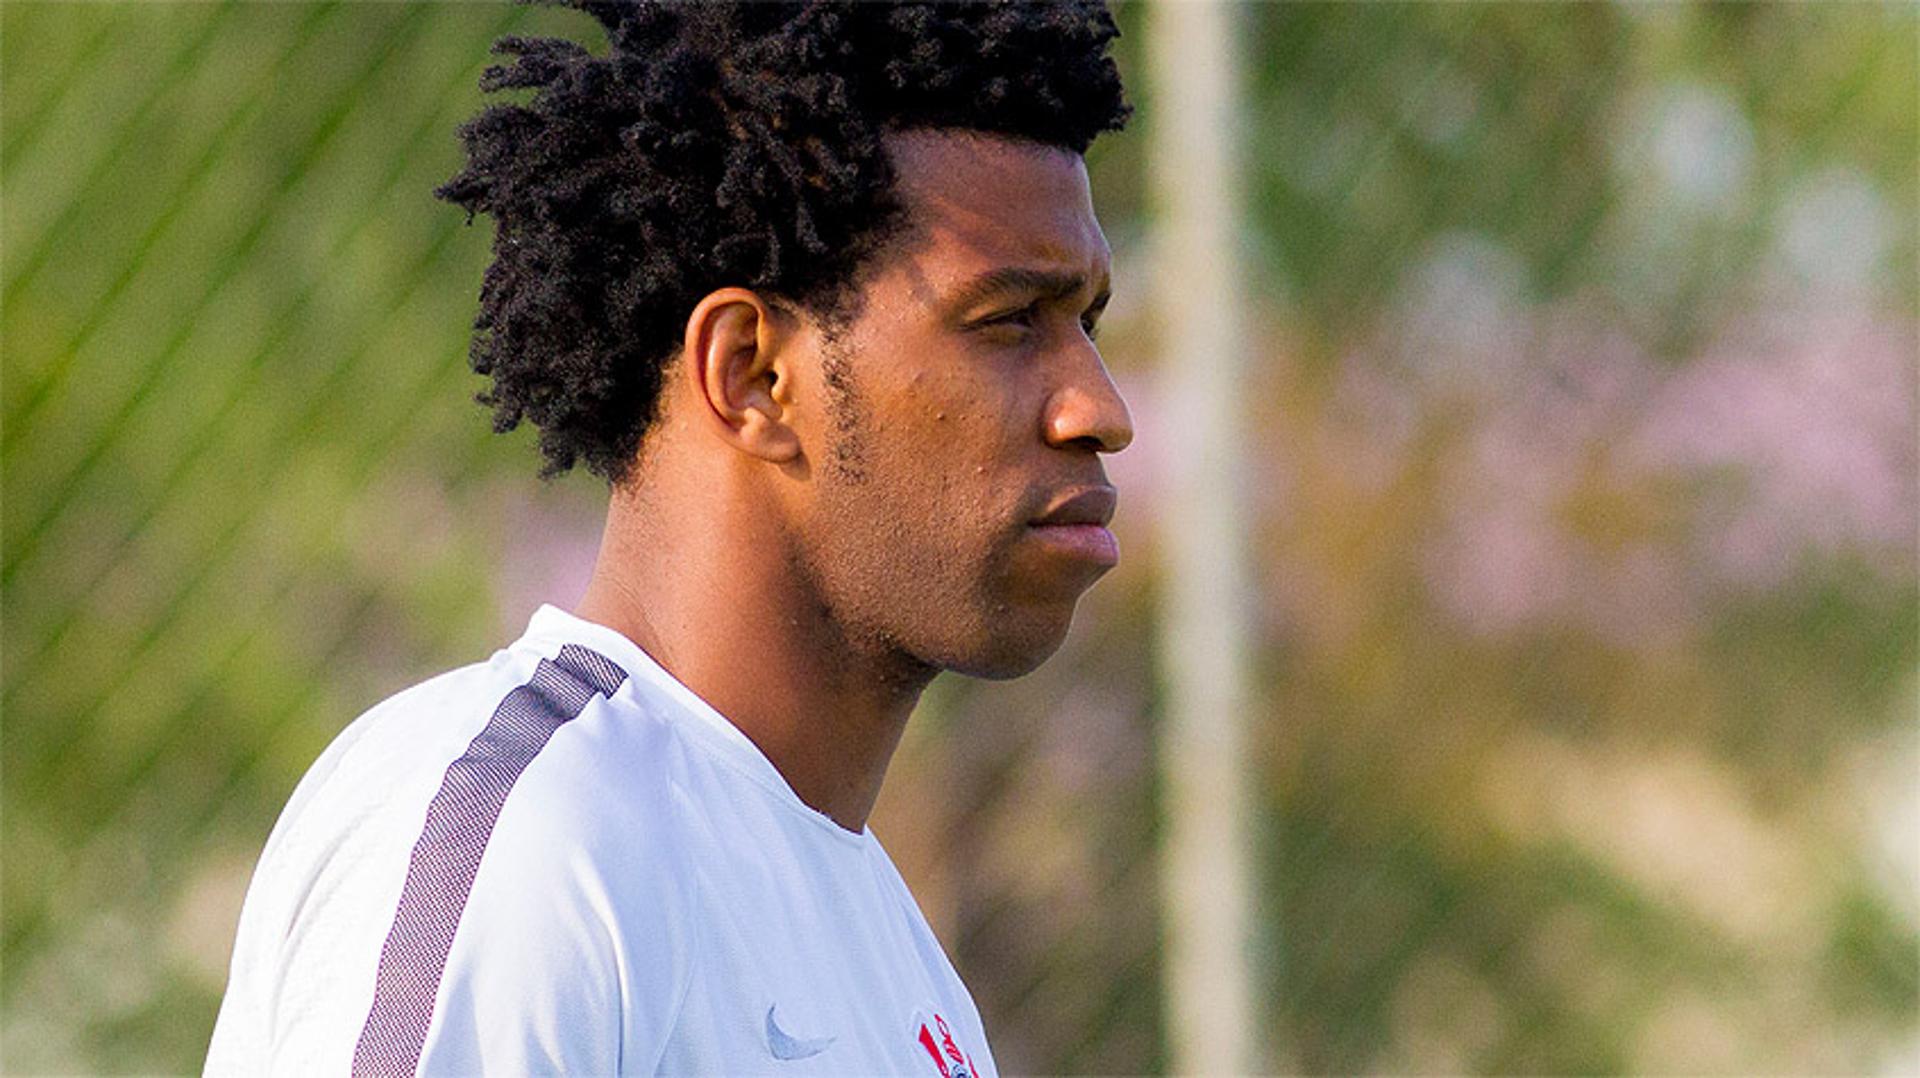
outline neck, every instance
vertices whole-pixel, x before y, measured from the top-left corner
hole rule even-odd
[[[695,520],[689,513],[656,511],[663,501],[638,490],[615,490],[593,578],[575,611],[582,617],[621,632],[736,726],[766,755],[802,801],[850,831],[862,831],[878,797],[884,774],[918,698],[936,671],[909,658],[849,641],[780,556],[778,535],[756,535],[753,520]]]

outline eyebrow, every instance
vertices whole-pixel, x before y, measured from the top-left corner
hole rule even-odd
[[[1039,269],[1024,267],[1002,267],[983,273],[958,288],[950,302],[952,310],[961,311],[989,298],[1007,293],[1031,293],[1046,301],[1059,300],[1080,292],[1087,285],[1086,275],[1077,272]],[[1093,303],[1098,307],[1107,297],[1111,291],[1104,287]]]

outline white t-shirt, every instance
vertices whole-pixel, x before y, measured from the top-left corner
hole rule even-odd
[[[348,727],[303,778],[268,841],[245,900],[228,986],[205,1067],[210,1074],[325,1073],[634,1073],[994,1075],[995,1069],[975,1005],[876,837],[846,830],[803,803],[749,738],[617,632],[543,606],[521,639],[486,662],[451,672],[389,698]]]

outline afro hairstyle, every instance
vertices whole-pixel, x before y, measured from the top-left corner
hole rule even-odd
[[[844,312],[864,260],[904,225],[882,136],[911,129],[956,129],[1023,139],[1084,153],[1097,134],[1122,127],[1129,112],[1108,47],[1119,31],[1100,1],[889,3],[812,1],[739,3],[558,0],[593,16],[606,30],[609,51],[601,56],[568,39],[508,36],[492,46],[504,61],[482,74],[482,91],[532,90],[525,102],[492,104],[460,128],[468,163],[435,196],[495,221],[493,258],[484,275],[471,350],[472,369],[492,380],[477,400],[491,407],[496,432],[533,422],[549,477],[580,463],[612,484],[626,479],[656,411],[665,366],[678,353],[687,315],[706,293],[736,285],[784,299],[830,323]]]

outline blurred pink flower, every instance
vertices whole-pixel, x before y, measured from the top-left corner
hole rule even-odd
[[[1432,344],[1390,339],[1337,374],[1325,436],[1352,443],[1352,453],[1320,455],[1361,472],[1360,490],[1379,490],[1421,463],[1408,452],[1416,445],[1433,445],[1437,521],[1418,556],[1434,601],[1462,624],[1485,634],[1574,626],[1631,647],[1657,647],[1691,631],[1710,606],[1731,596],[1778,589],[1843,557],[1855,557],[1893,584],[1911,583],[1920,551],[1920,451],[1916,451],[1915,326],[1842,307],[1793,316],[1764,314],[1731,326],[1684,366],[1663,369],[1591,308],[1566,304],[1541,310],[1506,309],[1511,325],[1487,328],[1480,340],[1513,353],[1485,356],[1488,369],[1507,372],[1498,381],[1451,380],[1446,393],[1422,384],[1420,360],[1402,353]]]
[[[1513,335],[1527,354],[1500,361],[1513,374],[1502,388],[1468,404],[1463,435],[1449,442],[1439,468],[1442,520],[1424,556],[1435,601],[1465,625],[1489,633],[1562,626],[1582,628],[1624,645],[1652,645],[1669,639],[1695,614],[1677,551],[1663,541],[1662,520],[1648,503],[1639,477],[1624,471],[1610,451],[1620,430],[1632,426],[1659,385],[1658,371],[1628,336],[1607,328],[1574,306],[1537,312],[1528,333]]]
[[[1770,316],[1732,329],[1669,381],[1635,433],[1625,453],[1652,473],[1732,480],[1703,488],[1698,520],[1701,563],[1729,583],[1753,591],[1781,586],[1803,555],[1855,555],[1893,581],[1913,577],[1920,503],[1917,493],[1915,327],[1843,309]]]

